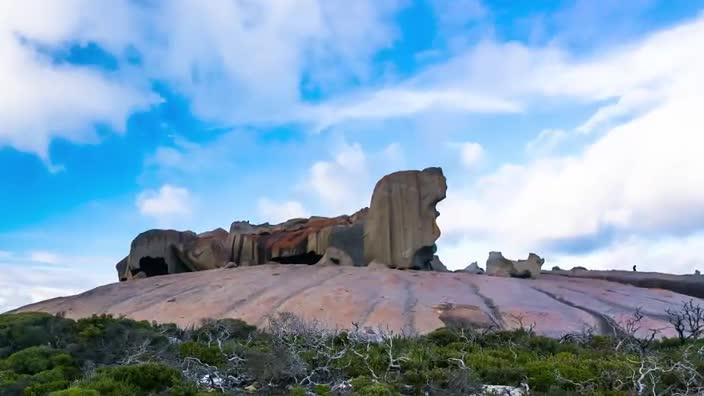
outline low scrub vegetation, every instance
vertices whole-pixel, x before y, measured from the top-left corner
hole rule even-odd
[[[0,314],[0,395],[52,395],[56,396],[256,394],[267,395],[478,395],[498,391],[486,385],[506,385],[523,394],[546,395],[704,395],[704,350],[702,309],[691,301],[680,309],[666,312],[679,334],[675,339],[660,338],[654,329],[644,338],[639,311],[624,324],[613,323],[613,336],[597,335],[588,330],[556,339],[537,336],[528,325],[512,331],[443,328],[423,336],[394,335],[377,329],[360,329],[357,325],[350,331],[330,331],[289,314],[273,315],[264,329],[260,330],[241,321],[229,319],[204,321],[197,329],[180,329],[174,326],[101,316],[78,320],[38,313]]]

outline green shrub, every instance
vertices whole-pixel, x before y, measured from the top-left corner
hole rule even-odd
[[[3,363],[4,367],[18,373],[25,374],[34,374],[60,366],[69,366],[73,365],[73,358],[69,355],[65,353],[46,346],[34,346],[15,353],[8,357]]]
[[[290,396],[306,396],[307,392],[307,390],[304,386],[300,385],[296,385],[291,388]]]
[[[156,363],[146,363],[129,366],[118,366],[101,369],[98,371],[100,376],[115,379],[113,380],[132,385],[147,393],[154,392],[159,392],[181,383],[181,375],[180,371],[165,365]]]
[[[219,319],[217,320],[206,320],[202,322],[201,326],[193,331],[192,339],[201,342],[207,342],[213,339],[229,340],[236,339],[246,339],[256,331],[256,327],[248,324],[242,320],[236,319]]]
[[[361,396],[396,396],[401,394],[393,385],[375,381],[367,377],[357,377],[351,381],[354,394]]]
[[[329,385],[322,384],[318,384],[313,387],[313,392],[314,392],[319,396],[332,396],[332,391]]]
[[[66,389],[50,393],[50,396],[102,396],[97,390],[93,389],[87,389],[76,387]]]
[[[186,358],[190,357],[195,358],[206,364],[215,366],[222,365],[225,361],[225,357],[219,349],[215,347],[210,347],[206,345],[190,341],[184,343],[179,346],[179,353],[182,358]]]
[[[144,393],[137,386],[117,380],[106,375],[97,375],[81,383],[78,387],[81,391],[91,391],[89,390],[97,391],[102,396],[140,395]]]

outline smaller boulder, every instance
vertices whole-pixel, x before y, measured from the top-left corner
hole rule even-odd
[[[443,264],[438,255],[434,255],[432,260],[430,262],[430,270],[440,272],[449,272],[446,266]]]
[[[554,271],[562,271],[560,267],[558,266],[553,266],[551,270]]]
[[[120,282],[128,280],[127,279],[128,257],[126,257],[116,264],[116,270],[118,274],[118,278]]]
[[[695,270],[694,275],[701,276],[701,272],[699,270]]]
[[[483,274],[486,272],[480,267],[479,267],[477,262],[475,261],[470,264],[462,270],[461,271],[463,272],[475,274]]]
[[[330,246],[326,249],[325,253],[321,259],[315,264],[318,265],[345,266],[353,266],[355,265],[354,261],[350,255],[344,251],[335,247]]]
[[[573,267],[570,271],[574,273],[577,272],[581,272],[588,271],[588,269],[584,267],[580,266],[575,266],[577,267]]]
[[[531,252],[526,260],[511,260],[504,258],[501,252],[490,252],[489,258],[487,260],[486,269],[487,275],[521,278],[537,278],[540,274],[544,259]]]

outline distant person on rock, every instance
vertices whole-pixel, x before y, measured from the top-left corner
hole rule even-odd
[[[636,265],[633,265],[633,271],[636,272],[637,270],[636,269]]]

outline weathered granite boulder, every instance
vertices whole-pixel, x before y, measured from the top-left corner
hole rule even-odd
[[[445,266],[437,255],[434,255],[433,258],[430,263],[430,270],[440,272],[449,272],[449,271],[446,266]]]
[[[475,261],[460,271],[462,272],[474,274],[484,274],[485,270],[480,267],[479,267],[477,262]]]
[[[351,266],[355,266],[354,261],[350,255],[343,250],[332,246],[329,246],[326,250],[323,256],[316,265]]]
[[[175,273],[195,271],[188,262],[181,259],[180,249],[184,246],[191,244],[197,239],[197,235],[191,231],[161,230],[155,229],[141,233],[132,241],[125,272],[124,280],[134,278],[142,271],[146,277]]]
[[[231,255],[228,261],[236,262],[239,266],[260,265],[271,261],[286,264],[314,264],[321,260],[330,247],[334,247],[339,251],[344,252],[355,266],[364,266],[362,238],[364,217],[367,211],[363,210],[351,216],[341,216],[333,218],[319,217],[312,217],[308,219],[295,219],[276,225],[265,224],[259,225],[252,225],[247,222],[236,222],[231,225],[229,239]]]
[[[123,281],[127,280],[126,269],[127,271],[128,261],[128,257],[126,257],[116,264],[116,269],[118,276],[119,281]]]
[[[535,254],[530,252],[528,259],[524,260],[511,260],[504,258],[501,252],[490,252],[486,265],[486,272],[488,275],[521,278],[537,278],[540,274],[544,260]]]
[[[436,208],[436,204],[445,198],[447,189],[446,180],[440,168],[428,168],[422,171],[402,171],[385,176],[376,184],[364,228],[364,252],[365,262],[377,261],[386,264],[389,268],[410,269],[430,269],[436,251],[435,242],[440,236],[440,231],[436,223],[439,213]]]
[[[179,257],[191,270],[206,270],[220,268],[226,265],[230,257],[231,252],[227,244],[229,233],[221,228],[211,231],[199,234],[196,238],[186,241],[175,247]]]
[[[437,255],[435,242],[441,234],[436,222],[437,215],[436,204],[445,198],[447,186],[441,168],[429,168],[422,171],[403,171],[387,175],[378,182],[371,199],[371,208],[365,208],[350,216],[298,218],[274,225],[267,223],[257,225],[241,221],[232,222],[229,232],[219,229],[196,235],[192,231],[151,230],[137,236],[133,241],[128,258],[116,266],[120,280],[191,271],[209,270],[217,268],[261,265],[272,262],[282,264],[313,264],[353,266],[364,266],[373,261],[391,268],[448,271]]]

